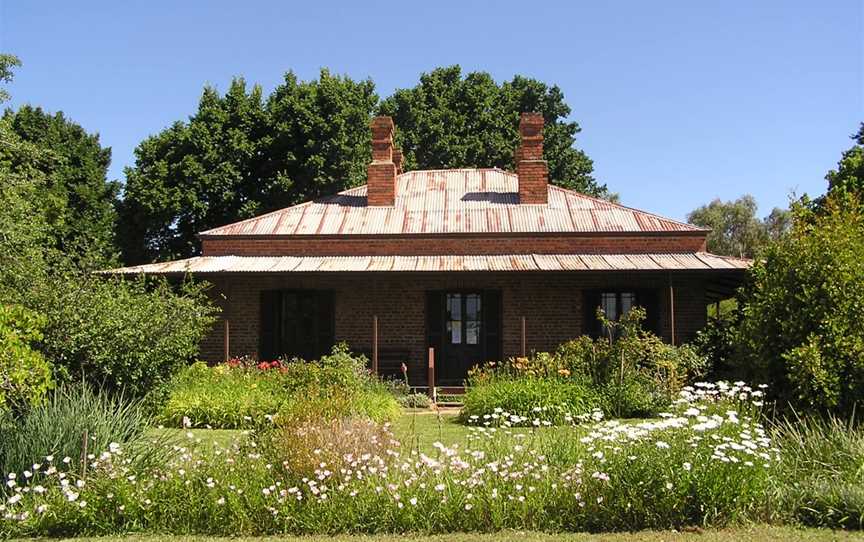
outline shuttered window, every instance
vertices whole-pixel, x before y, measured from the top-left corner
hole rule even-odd
[[[329,352],[335,341],[334,308],[334,297],[332,292],[317,290],[269,290],[261,292],[261,299],[259,359],[270,360],[286,357],[297,357],[308,360],[316,359]]]

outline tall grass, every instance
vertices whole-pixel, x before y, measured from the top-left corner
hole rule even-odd
[[[864,528],[864,428],[853,419],[845,421],[835,417],[819,418],[794,416],[775,423],[771,430],[775,439],[784,450],[784,457],[777,475],[776,491],[769,507],[771,515],[780,516],[780,520],[793,521],[812,526],[860,529]]]
[[[6,419],[0,435],[0,473],[5,475],[33,470],[34,463],[43,463],[46,456],[54,456],[64,470],[76,473],[85,471],[93,457],[112,446],[121,445],[127,448],[130,460],[148,459],[151,464],[167,456],[159,447],[146,444],[145,433],[151,422],[140,400],[128,400],[121,396],[94,389],[87,385],[63,385],[52,391],[46,402],[25,412],[17,419]]]

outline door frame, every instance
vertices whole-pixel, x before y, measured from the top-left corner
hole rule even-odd
[[[431,294],[437,294],[440,301],[437,308],[431,307],[428,301],[424,309],[427,352],[425,357],[428,366],[428,347],[435,347],[436,381],[434,385],[439,385],[440,380],[438,376],[440,368],[447,358],[447,348],[449,344],[446,331],[447,313],[446,294],[480,294],[481,302],[479,347],[481,354],[476,363],[480,363],[491,360],[490,335],[496,337],[495,341],[496,358],[500,358],[503,352],[503,318],[504,310],[502,289],[459,287],[457,288],[440,288],[425,291],[429,300]],[[486,312],[491,294],[497,296],[498,311],[494,333],[490,333]],[[441,326],[441,330],[433,331],[430,327],[430,319],[428,311],[437,310]],[[435,342],[429,339],[434,336],[438,338]],[[449,386],[454,385],[448,382],[443,385]],[[462,385],[461,381],[456,386]]]

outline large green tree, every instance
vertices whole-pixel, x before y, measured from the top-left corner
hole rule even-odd
[[[566,120],[571,111],[559,87],[521,76],[498,85],[488,72],[472,72],[464,76],[459,65],[440,68],[421,75],[419,84],[412,88],[398,90],[381,104],[379,112],[392,116],[396,127],[396,138],[404,153],[406,169],[425,169],[471,167],[498,167],[512,170],[514,166],[514,153],[519,141],[518,127],[520,113],[526,111],[542,112],[545,120],[544,135],[544,156],[548,162],[550,181],[555,184],[593,195],[606,195],[605,186],[599,185],[592,176],[593,163],[584,152],[575,147],[575,137],[582,130],[577,123]]]
[[[19,140],[33,145],[52,158],[31,165],[32,169],[40,170],[42,180],[34,196],[36,204],[43,210],[50,229],[51,242],[57,248],[68,253],[86,254],[104,262],[115,253],[114,235],[116,218],[115,204],[120,184],[106,179],[112,151],[101,146],[98,135],[87,133],[82,127],[65,117],[62,112],[50,114],[37,107],[23,106],[16,111],[7,110],[3,117],[7,127]]]
[[[690,223],[711,229],[707,242],[707,247],[710,252],[723,255],[752,258],[771,240],[779,238],[791,228],[791,219],[789,210],[776,208],[762,221],[757,216],[757,204],[752,195],[745,195],[735,200],[726,202],[716,199],[706,205],[700,207],[688,214],[687,219]]]
[[[124,259],[129,263],[190,256],[198,252],[196,234],[201,231],[363,183],[370,150],[369,120],[378,101],[372,82],[334,76],[322,69],[318,80],[302,82],[291,72],[266,100],[257,85],[248,90],[244,79],[235,79],[223,96],[212,88],[205,88],[196,113],[186,122],[180,122],[141,143],[136,150],[136,166],[126,169],[127,181],[121,211],[121,232]]]

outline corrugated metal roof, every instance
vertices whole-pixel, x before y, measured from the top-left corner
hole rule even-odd
[[[691,271],[696,270],[744,270],[752,264],[751,260],[719,256],[707,253],[689,254],[533,254],[485,255],[405,256],[277,256],[259,257],[237,256],[202,256],[181,260],[114,269],[104,272],[114,274],[173,274],[323,272],[381,272],[514,271],[628,271],[659,270]]]
[[[517,174],[496,169],[457,169],[452,170],[412,171],[398,176],[395,205],[391,207],[369,207],[366,202],[366,185],[345,191],[338,194],[203,232],[201,236],[244,235],[351,235],[473,233],[526,233],[549,232],[555,233],[592,232],[672,232],[705,231],[697,227],[551,185],[547,205],[519,204]]]

